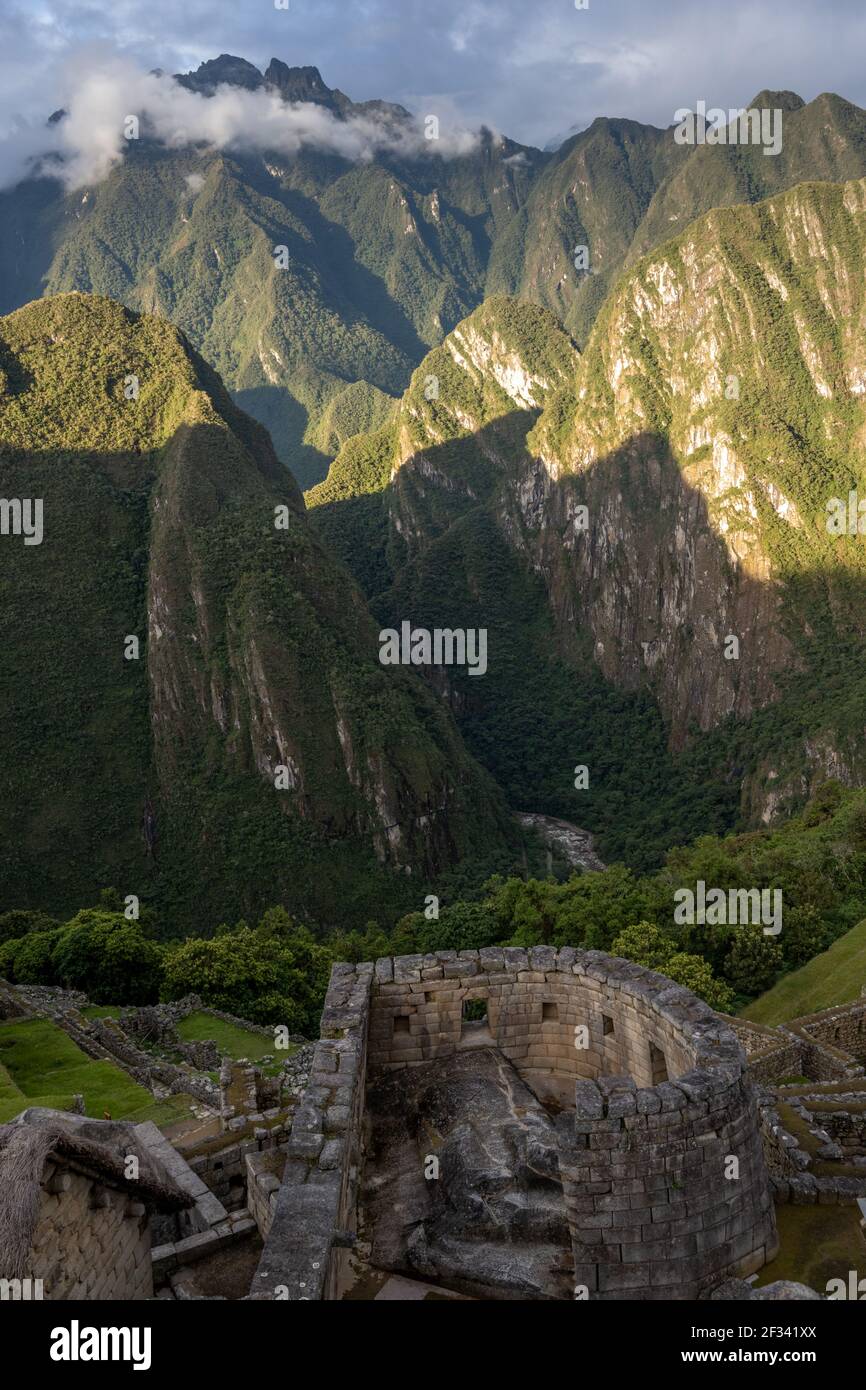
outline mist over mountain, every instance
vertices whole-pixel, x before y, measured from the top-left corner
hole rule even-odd
[[[74,188],[44,170],[0,194],[0,308],[9,313],[40,296],[100,295],[178,331],[223,378],[235,404],[270,430],[276,458],[308,492],[313,535],[353,573],[382,625],[411,619],[490,629],[492,659],[485,683],[435,671],[431,709],[448,706],[446,742],[471,783],[483,764],[504,794],[484,837],[497,852],[511,844],[504,808],[570,817],[598,832],[605,855],[649,865],[675,840],[792,808],[827,772],[859,782],[859,625],[845,586],[859,582],[814,536],[823,490],[856,481],[855,429],[857,364],[846,326],[860,298],[858,181],[866,176],[866,112],[830,94],[807,104],[791,93],[762,92],[755,103],[783,110],[785,135],[778,158],[743,144],[679,144],[673,130],[600,117],[551,154],[483,129],[464,148],[426,137],[423,119],[384,99],[359,103],[328,85],[317,68],[272,60],[264,69],[227,53],[175,78],[150,74],[137,139],[105,141],[101,176]],[[350,826],[363,854],[379,854],[375,819],[344,800],[368,795],[349,778],[351,789],[308,802],[309,822]],[[416,791],[380,792],[370,792],[411,843]],[[463,832],[458,828],[424,855],[412,850],[412,870],[434,875],[452,862]],[[821,661],[840,662],[832,699],[809,702],[806,693]],[[417,805],[439,798],[445,772],[432,748]],[[570,769],[583,760],[599,769],[590,796],[577,796]],[[335,701],[323,686],[306,715],[333,726]],[[717,658],[728,628],[744,647],[736,664]],[[178,96],[197,113],[193,130],[173,127]],[[798,217],[824,250],[816,259],[795,237]],[[161,526],[134,542],[153,566]],[[585,505],[595,528],[585,544],[572,527]],[[284,670],[267,695],[286,699],[292,678]],[[731,376],[741,384],[735,407],[718,389]],[[134,494],[147,510],[161,494],[151,485]],[[168,561],[184,543],[182,527],[164,544]],[[74,110],[53,123],[69,136]]]
[[[428,141],[420,121],[386,101],[357,103],[328,85],[315,67],[293,68],[274,58],[263,72],[243,59],[224,55],[176,78],[144,76],[144,89],[109,71],[109,107],[98,121],[86,100],[65,175],[91,166],[95,179],[68,192],[52,179],[28,179],[0,196],[0,308],[9,311],[37,295],[75,289],[106,294],[138,310],[170,316],[220,372],[240,403],[270,429],[278,452],[305,488],[319,482],[344,439],[384,420],[422,356],[490,293],[512,294],[552,308],[578,343],[584,343],[601,304],[623,266],[714,205],[757,199],[806,179],[852,178],[866,174],[866,117],[860,109],[829,95],[807,105],[788,94],[762,94],[758,100],[786,106],[783,154],[770,160],[755,148],[677,145],[672,130],[601,118],[551,154],[518,145],[505,136],[482,130],[457,152],[444,126]],[[143,104],[139,139],[122,139],[122,118],[139,96]],[[178,95],[195,105],[194,117],[173,105]],[[276,247],[286,247],[284,267],[275,267]]]

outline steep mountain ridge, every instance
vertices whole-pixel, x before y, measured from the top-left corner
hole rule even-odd
[[[646,670],[675,729],[684,734],[690,720],[709,730],[730,714],[745,718],[777,695],[780,674],[808,660],[805,640],[820,613],[840,638],[861,644],[865,628],[845,589],[863,574],[859,548],[826,533],[827,502],[860,484],[863,418],[864,181],[802,186],[763,204],[713,212],[637,265],[605,304],[578,373],[571,427],[562,428],[563,405],[541,422],[529,443],[538,460],[514,493],[514,506],[547,558],[534,558],[549,573],[558,562],[541,535],[566,514],[578,492],[595,520],[584,545],[569,547],[570,582],[595,637],[597,658],[610,679],[629,685]],[[729,632],[741,640],[739,660],[723,660],[720,651]]]
[[[676,144],[673,125],[663,130],[632,121],[599,119],[561,147],[539,173],[524,204],[493,251],[487,290],[531,299],[552,309],[580,344],[585,343],[600,306],[622,270],[714,207],[753,203],[805,181],[842,181],[866,176],[866,112],[836,95],[823,94],[807,104],[795,93],[763,91],[749,105],[750,109],[782,110],[782,152],[770,158],[760,146],[733,144]],[[575,267],[575,250],[585,246],[589,258],[586,270]]]
[[[559,622],[545,571],[524,542],[526,522],[514,503],[535,463],[527,443],[534,425],[572,392],[580,356],[549,310],[494,296],[448,336],[417,370],[395,420],[380,431],[348,441],[332,466],[327,481],[307,494],[311,522],[360,580],[384,625],[407,618],[429,625],[483,627],[488,630],[489,671],[482,682],[466,678],[457,670],[430,672],[435,687],[450,706],[474,755],[494,774],[514,807],[563,817],[597,832],[601,857],[648,864],[697,824],[722,829],[735,813],[736,789],[706,777],[699,755],[675,756],[656,702],[645,685],[626,691],[607,680],[593,656],[591,637],[575,604],[571,622]],[[576,764],[592,768],[589,787],[576,787]],[[553,548],[565,540],[561,524],[550,540]]]
[[[607,300],[582,358],[563,342],[563,368],[536,421],[514,412],[511,442],[504,442],[504,423],[468,407],[474,373],[508,373],[525,387],[535,372],[532,347],[494,349],[495,319],[541,312],[503,300],[468,320],[418,370],[398,418],[404,426],[345,446],[324,486],[310,494],[313,517],[350,565],[364,547],[358,576],[385,611],[425,590],[424,570],[450,547],[447,590],[469,607],[468,621],[482,622],[474,553],[457,538],[481,517],[510,584],[542,586],[554,649],[573,673],[592,665],[611,688],[656,702],[687,781],[687,765],[708,771],[730,813],[729,790],[740,789],[742,814],[766,819],[800,800],[814,783],[830,774],[860,783],[866,776],[861,739],[866,698],[862,673],[864,561],[859,537],[828,534],[828,503],[862,486],[866,184],[803,184],[762,204],[713,211],[630,269]],[[565,762],[545,809],[597,828],[570,805]],[[439,400],[429,406],[417,388],[432,374],[441,376]],[[472,745],[514,796],[514,786],[480,740]],[[563,335],[550,317],[532,321],[549,346]],[[458,380],[436,371],[443,355],[464,367]],[[439,423],[450,415],[459,449]]]
[[[323,418],[335,400],[348,428],[364,429],[384,396],[397,397],[425,351],[482,300],[490,245],[521,204],[535,168],[546,156],[485,131],[469,154],[446,158],[436,153],[435,141],[412,158],[384,151],[363,164],[311,147],[296,155],[223,153],[203,146],[169,149],[147,138],[147,127],[104,181],[71,194],[47,179],[31,180],[0,195],[0,310],[7,313],[33,297],[76,289],[108,295],[141,312],[165,314],[219,370],[241,404],[269,428],[279,454],[305,486],[325,477],[332,441]],[[224,55],[176,79],[207,98],[224,84],[278,92],[288,101],[320,104],[339,120],[362,118],[386,131],[407,127],[409,112],[385,101],[355,102],[324,83],[316,68],[291,68],[274,58],[264,74],[244,60]]]
[[[45,539],[36,547],[4,534],[0,687],[7,712],[0,897],[68,909],[108,881],[161,904],[177,925],[249,912],[278,899],[308,917],[339,923],[418,897],[422,883],[460,860],[507,846],[511,833],[498,791],[467,754],[445,711],[414,675],[378,663],[378,631],[355,584],[326,554],[306,523],[302,498],[261,427],[235,407],[218,378],[165,320],[137,316],[110,300],[73,293],[35,302],[0,322],[0,491],[5,498],[43,498]]]
[[[68,195],[49,179],[30,180],[0,195],[0,311],[8,312],[38,295],[75,289],[106,294],[137,310],[168,315],[219,371],[241,405],[268,427],[280,456],[306,488],[322,480],[340,443],[384,418],[426,352],[490,294],[516,295],[552,309],[579,344],[585,343],[599,309],[623,268],[713,206],[757,200],[802,181],[866,176],[866,113],[830,94],[805,104],[791,93],[761,93],[755,103],[781,105],[785,113],[783,150],[777,159],[750,147],[677,145],[672,128],[660,129],[629,120],[599,118],[551,155],[482,130],[473,152],[458,156],[436,154],[435,142],[415,158],[385,152],[361,165],[309,147],[298,155],[222,153],[203,147],[168,149],[145,138],[130,142],[123,161],[103,182]],[[388,101],[355,101],[327,85],[317,67],[291,67],[275,57],[263,72],[242,58],[224,54],[175,79],[206,97],[228,84],[317,105],[342,122],[361,117],[391,131],[409,129],[410,113]],[[288,263],[278,270],[273,252],[286,246]],[[341,422],[336,436],[325,416],[334,411]]]

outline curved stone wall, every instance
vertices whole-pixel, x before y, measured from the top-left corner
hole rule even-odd
[[[428,1062],[486,1040],[500,1048],[541,1098],[565,1107],[558,1121],[560,1164],[575,1257],[575,1297],[691,1299],[726,1276],[753,1273],[777,1252],[775,1218],[762,1148],[756,1104],[746,1072],[745,1054],[732,1030],[691,992],[642,967],[595,952],[535,946],[405,957],[376,962],[370,1013],[369,1065],[392,1068]],[[487,1025],[466,1018],[466,1003],[486,1004]]]
[[[350,1231],[354,1229],[367,1070],[423,1064],[478,1044],[498,1045],[540,1097],[558,1102],[557,1134],[559,1164],[574,1258],[575,1299],[693,1299],[732,1275],[751,1274],[777,1253],[776,1228],[755,1103],[744,1053],[731,1028],[691,993],[654,973],[598,952],[538,947],[439,953],[333,967],[309,1088],[294,1116],[285,1171],[252,1297],[304,1299],[336,1298]],[[487,1023],[464,1018],[465,1005],[486,1006]]]
[[[449,1056],[457,1047],[475,1041],[474,1031],[463,1020],[464,1004],[486,1002],[490,1040],[504,1052],[543,1099],[573,1105],[574,1081],[605,1075],[629,1075],[640,1087],[684,1073],[699,1062],[695,1040],[684,1026],[683,1009],[714,1021],[712,1012],[692,995],[651,972],[600,953],[537,946],[528,951],[520,948],[491,948],[476,952],[442,953],[430,957],[410,956],[377,962],[370,1027],[370,1065],[390,1068]],[[664,1008],[675,997],[679,1000],[679,1014]]]

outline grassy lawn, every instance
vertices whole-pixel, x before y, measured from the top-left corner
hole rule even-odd
[[[88,1116],[101,1119],[107,1109],[113,1118],[123,1118],[154,1103],[151,1094],[110,1062],[89,1059],[61,1029],[48,1020],[31,1019],[0,1025],[0,1123],[9,1120],[25,1108],[36,1105],[64,1109],[71,1109],[73,1094],[82,1093]]]
[[[97,1019],[109,1017],[119,1020],[121,1011],[120,1006],[103,1006],[89,1005],[81,1010],[82,1016],[89,1019]]]
[[[833,1006],[850,1002],[859,997],[861,988],[866,982],[866,919],[840,938],[825,952],[815,957],[804,966],[781,979],[776,985],[742,1011],[742,1017],[763,1024],[774,1025]]]
[[[264,1055],[273,1055],[282,1060],[297,1049],[293,1046],[278,1053],[272,1036],[263,1036],[236,1025],[231,1024],[202,1012],[194,1012],[178,1024],[178,1034],[186,1042],[213,1039],[223,1054],[235,1059],[244,1057],[256,1062]]]
[[[789,1280],[806,1284],[823,1294],[830,1278],[842,1278],[847,1282],[850,1269],[862,1271],[866,1263],[866,1241],[859,1229],[858,1209],[854,1206],[784,1205],[776,1208],[780,1245],[780,1254],[759,1272],[756,1284],[762,1286],[778,1280]]]

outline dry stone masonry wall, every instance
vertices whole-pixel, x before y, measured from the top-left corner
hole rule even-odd
[[[153,1291],[150,1230],[144,1206],[76,1171],[47,1164],[43,1174],[40,1211],[33,1235],[29,1274],[43,1280],[45,1299],[134,1300],[151,1298]]]
[[[309,1084],[294,1114],[282,1184],[263,1221],[268,1235],[251,1290],[251,1298],[309,1301],[335,1298],[341,1268],[340,1253],[350,1243],[355,1224],[367,1061],[367,1040],[373,964],[334,965],[321,1022],[321,1037],[315,1046]]]
[[[334,1296],[340,1256],[353,1228],[366,1068],[390,1070],[432,1063],[478,1043],[497,1046],[541,1099],[563,1108],[557,1122],[560,1165],[575,1263],[575,1297],[604,1298],[693,1298],[730,1276],[750,1274],[776,1253],[777,1240],[769,1180],[762,1152],[757,1108],[742,1048],[730,1028],[690,992],[639,966],[595,952],[539,947],[436,953],[334,967],[309,1089],[295,1117],[283,1183],[273,1205],[270,1230],[254,1288],[259,1297],[321,1298]]]

